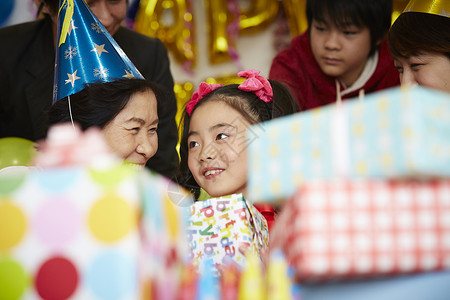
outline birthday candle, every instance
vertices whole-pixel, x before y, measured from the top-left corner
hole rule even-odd
[[[238,300],[265,300],[265,288],[262,275],[262,265],[260,260],[258,256],[252,252],[248,251],[247,254],[247,263],[245,267],[241,276],[241,281],[239,287]]]
[[[217,277],[214,273],[214,263],[212,259],[209,259],[204,261],[200,274],[198,282],[198,287],[197,300],[215,300],[220,299],[219,287],[218,286],[219,282]]]
[[[196,269],[192,264],[188,264],[188,265],[183,266],[180,282],[178,295],[177,300],[191,300],[196,298],[197,294],[197,284],[198,274],[196,273]]]
[[[288,266],[284,254],[279,250],[277,249],[272,252],[267,270],[268,295],[268,299],[273,300],[288,300],[292,299],[291,290],[291,281],[288,275]]]
[[[239,282],[240,278],[240,274],[239,265],[227,256],[223,261],[224,263],[221,270],[220,284],[221,300],[236,300],[238,295]]]

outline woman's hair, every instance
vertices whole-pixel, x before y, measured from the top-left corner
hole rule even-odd
[[[59,0],[41,0],[41,2],[37,10],[37,12],[36,16],[38,17],[40,14],[43,8],[44,4],[46,4],[51,12],[57,15],[59,10]]]
[[[232,84],[221,87],[211,92],[202,98],[195,106],[191,114],[192,116],[197,108],[208,102],[215,101],[220,101],[225,103],[240,113],[250,124],[254,124],[270,120],[279,117],[295,113],[299,111],[297,103],[295,99],[285,85],[277,81],[268,79],[273,91],[273,101],[268,103],[262,100],[252,92],[243,91],[238,88],[239,84]],[[180,158],[181,158],[179,170],[175,180],[179,185],[189,189],[197,199],[200,193],[200,188],[193,177],[188,166],[188,148],[187,141],[189,132],[190,116],[185,110],[183,114],[182,121],[180,125],[182,132],[180,144]]]
[[[438,53],[447,56],[450,60],[450,18],[427,13],[415,12],[407,12],[401,14],[396,20],[389,31],[388,40],[391,52],[394,57],[401,57],[406,58],[426,52]]]
[[[337,28],[344,28],[350,24],[360,27],[366,27],[370,30],[371,44],[371,50],[369,55],[373,54],[377,48],[377,44],[380,40],[384,39],[391,25],[391,18],[393,7],[392,0],[307,0],[306,9],[306,13],[309,31],[313,20],[325,23],[325,19],[329,18]]]
[[[116,117],[119,112],[125,107],[132,96],[137,93],[151,91],[156,95],[158,111],[161,105],[159,104],[166,96],[164,90],[155,83],[142,79],[120,79],[110,82],[102,82],[86,84],[84,89],[77,93],[70,96],[70,105],[73,121],[79,124],[83,131],[93,126],[103,128]],[[69,110],[68,98],[66,97],[53,104],[49,111],[49,125],[71,121]]]

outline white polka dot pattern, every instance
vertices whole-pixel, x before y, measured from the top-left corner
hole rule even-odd
[[[167,179],[120,165],[102,171],[85,168],[65,168],[34,171],[22,176],[0,177],[0,254],[0,299],[131,299],[150,298],[144,286],[151,278],[156,266],[164,265],[169,258],[164,256],[172,250],[180,257],[187,256],[184,252],[187,242],[168,233],[174,231],[184,238],[184,209],[177,209],[167,197],[169,191],[178,191],[177,196],[191,197],[186,193],[173,188]],[[154,251],[156,243],[161,252]]]

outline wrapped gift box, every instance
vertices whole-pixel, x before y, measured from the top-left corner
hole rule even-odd
[[[348,281],[329,283],[305,285],[300,285],[301,297],[302,300],[362,300],[360,299],[369,300],[396,300],[400,299],[417,300],[448,300],[450,293],[450,271],[444,271],[442,272],[436,272],[412,275],[399,276],[394,278],[381,278],[366,280]]]
[[[126,165],[118,165],[100,169],[81,167],[53,168],[13,174],[0,177],[0,299],[139,299],[145,295],[146,287],[168,260],[173,261],[173,252],[179,257],[186,257],[187,244],[184,229],[186,218],[185,209],[172,204],[189,200],[189,195],[167,179]],[[172,257],[166,257],[169,252]]]
[[[301,182],[305,179],[360,178],[374,179],[416,177],[450,177],[450,94],[420,87],[408,88],[395,88],[367,95],[363,101],[353,100],[344,101],[341,106],[331,105],[251,126],[248,132],[249,150],[249,196],[254,202],[282,200],[292,195]]]
[[[212,259],[216,266],[223,265],[225,257],[229,257],[241,266],[245,263],[245,253],[249,250],[258,255],[261,255],[261,250],[266,248],[268,244],[268,229],[266,220],[259,211],[240,194],[233,195],[199,201],[195,202],[189,209],[190,213],[187,229],[188,240],[190,247],[190,256],[195,267],[200,267],[204,261]]]
[[[290,264],[295,268],[297,278],[301,281],[316,281],[391,275],[441,270],[450,267],[450,180],[420,181],[339,181],[328,181],[306,182],[285,205],[277,220],[271,235],[271,248],[282,248]]]

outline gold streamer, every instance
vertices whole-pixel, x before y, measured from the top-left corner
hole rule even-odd
[[[59,10],[58,15],[58,19],[59,21],[59,16],[61,12],[61,11],[65,4],[67,5],[66,12],[64,18],[63,25],[62,25],[60,38],[59,45],[60,46],[65,43],[65,42],[68,32],[74,11],[74,0],[64,0]]]

